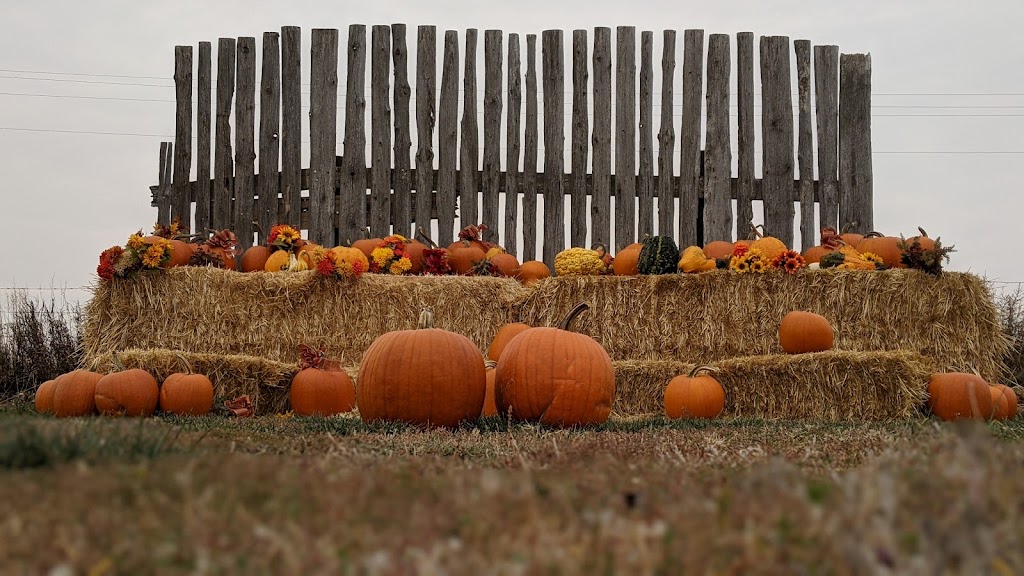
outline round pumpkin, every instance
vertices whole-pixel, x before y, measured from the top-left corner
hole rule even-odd
[[[885,236],[877,232],[869,232],[859,244],[855,248],[862,254],[868,252],[872,253],[880,257],[886,267],[895,268],[906,268],[906,265],[901,262],[902,257],[902,253],[899,247],[901,239],[897,237]]]
[[[521,267],[516,257],[507,253],[503,252],[490,257],[489,259],[494,269],[498,275],[511,278],[518,278]]]
[[[979,419],[991,417],[992,411],[992,397],[988,384],[979,376],[968,373],[936,373],[931,376],[928,386],[929,405],[934,415],[945,421],[972,418]]]
[[[507,345],[499,358],[495,376],[495,399],[498,412],[502,414],[511,413],[512,418],[557,427],[583,426],[604,423],[610,414],[615,392],[614,370],[609,355],[600,344],[591,337],[570,331],[569,327],[578,314],[587,309],[587,304],[582,303],[574,307],[558,327],[540,327],[527,330],[514,337]]]
[[[551,277],[551,269],[543,262],[535,260],[531,260],[523,263],[520,267],[519,278],[525,287],[531,285],[536,282]]]
[[[448,261],[449,265],[455,274],[462,275],[468,274],[473,268],[475,264],[485,259],[485,253],[483,249],[474,245],[475,246],[466,246],[453,250],[449,249],[448,256]]]
[[[369,270],[369,260],[365,254],[360,250],[356,248],[339,246],[331,249],[330,251],[333,255],[336,263],[347,263],[353,266],[357,263],[361,266],[361,270],[365,272]]]
[[[511,323],[502,326],[493,339],[488,349],[487,357],[491,360],[496,361],[499,359],[502,352],[509,342],[517,335],[531,328],[530,326],[524,323]]]
[[[1018,399],[1016,394],[1011,387],[1001,384],[994,384],[989,388],[993,398],[993,419],[1002,420],[1011,420],[1015,419],[1018,411]]]
[[[494,385],[497,361],[491,360],[485,360],[485,366],[486,370],[485,374],[486,380],[485,397],[481,415],[483,417],[498,415],[495,399]]]
[[[296,415],[309,416],[315,415],[328,416],[349,412],[355,407],[355,387],[350,377],[343,371],[327,370],[315,367],[307,367],[300,370],[292,379],[289,394],[291,409]]]
[[[265,271],[267,262],[272,254],[272,250],[265,246],[252,246],[243,253],[241,260],[241,272]]]
[[[477,419],[482,411],[486,389],[484,360],[475,344],[463,335],[433,327],[433,313],[428,309],[421,313],[417,329],[388,332],[377,338],[365,352],[358,372],[357,402],[361,418],[365,421],[401,422],[425,426],[453,427],[464,421]]]
[[[206,375],[194,373],[191,366],[180,354],[179,358],[184,365],[187,371],[173,373],[164,380],[160,389],[159,402],[160,411],[171,414],[195,416],[208,414],[212,409],[214,398],[214,388],[211,381]]]
[[[834,331],[829,321],[822,316],[811,312],[799,311],[791,311],[783,319],[779,328],[779,342],[784,351],[791,354],[826,351],[832,349],[834,341]]]
[[[406,246],[404,253],[410,260],[411,264],[410,274],[419,274],[423,271],[424,255],[424,250],[428,249],[428,246],[416,239],[412,239]]]
[[[678,419],[705,418],[709,419],[719,416],[724,409],[725,403],[725,395],[723,386],[714,378],[700,372],[717,372],[717,369],[706,366],[696,366],[686,375],[680,375],[671,379],[664,393],[664,403],[665,413],[669,418]]]
[[[114,358],[118,371],[105,375],[96,383],[94,398],[97,410],[103,415],[114,416],[120,415],[134,417],[151,415],[155,410],[159,401],[159,387],[154,376],[144,369],[131,369],[125,370]]]
[[[45,414],[52,414],[54,410],[53,404],[54,400],[55,380],[48,380],[39,385],[36,391],[34,401],[36,410],[40,413]]]
[[[83,416],[92,414],[96,411],[95,398],[96,383],[102,378],[101,374],[84,370],[75,370],[58,377],[55,381],[53,395],[53,413],[58,417],[66,417]]]
[[[704,246],[703,252],[707,258],[714,260],[731,257],[735,248],[734,243],[726,241],[712,241]]]
[[[906,241],[907,245],[912,246],[915,242],[919,243],[922,250],[933,250],[935,247],[935,241],[929,237],[926,231],[922,228],[918,227],[920,234],[919,236],[915,236],[910,238]]]
[[[266,261],[263,269],[268,272],[275,272],[286,271],[289,269],[293,253],[288,250],[279,249],[273,252]]]
[[[383,241],[382,238],[368,238],[354,241],[351,247],[360,250],[368,258],[372,257],[373,250]]]
[[[640,254],[644,245],[640,243],[634,243],[619,251],[616,255],[612,265],[615,275],[622,276],[634,276],[639,274],[638,266]]]
[[[177,239],[167,239],[170,244],[170,258],[160,266],[166,268],[182,266],[187,265],[194,251],[191,244],[182,241]],[[149,245],[154,245],[166,239],[159,236],[145,236],[142,241]]]
[[[748,247],[752,250],[759,250],[770,263],[777,257],[788,250],[785,244],[777,238],[770,236],[762,236],[752,242]]]

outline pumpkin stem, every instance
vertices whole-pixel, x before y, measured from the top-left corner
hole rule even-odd
[[[496,368],[498,362],[490,359],[485,359],[484,364],[485,362],[485,369],[489,369]]]
[[[749,232],[747,240],[756,240],[762,237],[762,233],[759,233],[757,229],[760,225],[756,226],[753,224],[753,220],[749,224],[750,234]]]
[[[841,227],[840,233],[843,234],[850,232],[852,228],[853,228],[859,224],[857,221],[853,221],[847,223]]]
[[[576,317],[583,312],[590,308],[586,302],[581,302],[571,309],[559,325],[558,329],[569,331],[571,324]]]
[[[694,378],[699,372],[719,372],[720,370],[714,367],[705,365],[698,365],[693,368],[689,373],[689,377]]]
[[[921,234],[922,237],[927,238],[928,238],[928,234],[926,232],[922,227],[919,227],[917,228]]]
[[[184,356],[184,355],[179,352],[175,352],[174,355],[180,362],[185,368],[187,375],[193,375],[193,367]]]
[[[434,317],[432,308],[426,306],[421,312],[416,329],[429,329],[434,328]]]
[[[115,370],[115,371],[121,372],[126,370],[122,362],[121,361],[117,352],[112,352],[112,358]]]
[[[428,246],[432,249],[438,249],[439,247],[427,234],[421,226],[417,230],[417,236],[423,239]]]
[[[864,238],[879,237],[883,237],[885,236],[881,233],[876,231],[870,231],[864,235]]]

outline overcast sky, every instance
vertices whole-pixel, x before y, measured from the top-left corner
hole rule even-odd
[[[124,243],[132,230],[151,227],[156,217],[147,188],[156,182],[159,142],[174,139],[173,46],[226,37],[257,36],[289,24],[302,27],[304,83],[308,83],[309,29],[340,28],[343,45],[349,24],[407,23],[411,47],[416,24],[436,24],[440,41],[446,28],[455,30],[496,28],[523,35],[553,28],[566,30],[569,45],[572,29],[625,25],[655,31],[655,95],[659,91],[661,30],[694,28],[733,35],[742,30],[838,45],[843,53],[872,53],[875,228],[889,234],[912,234],[919,225],[957,247],[949,269],[974,272],[1002,282],[1024,282],[1024,265],[1009,239],[1021,220],[1024,163],[1024,45],[1019,35],[1024,23],[1024,3],[1019,0],[937,1],[789,1],[641,2],[522,0],[515,2],[401,0],[397,1],[231,2],[45,1],[7,1],[0,22],[0,169],[3,176],[0,217],[8,241],[0,277],[0,287],[81,287],[94,282],[98,252],[111,245]],[[682,37],[678,38],[677,78],[681,70]]]

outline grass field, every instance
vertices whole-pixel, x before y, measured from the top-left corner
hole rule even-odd
[[[949,425],[922,418],[896,424],[849,424],[731,420],[683,423],[656,418],[614,421],[595,431],[551,431],[491,418],[455,431],[422,431],[395,426],[369,426],[352,417],[309,418],[81,419],[60,421],[35,415],[28,408],[8,405],[0,414],[0,499],[7,509],[0,519],[0,551],[5,573],[130,574],[152,573],[269,574],[1016,574],[1024,568],[1024,422]]]

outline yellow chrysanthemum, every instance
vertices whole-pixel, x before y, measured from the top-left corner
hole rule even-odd
[[[321,246],[317,246],[317,247],[313,249],[311,257],[312,257],[312,262],[314,266],[318,265],[323,259],[329,257],[331,254],[327,249]]]
[[[407,257],[401,257],[396,263],[400,269],[404,272],[408,271],[412,268],[411,260]]]
[[[157,245],[151,246],[142,253],[142,262],[145,267],[152,268],[159,267],[161,260],[164,256],[164,252],[163,248]]]
[[[128,241],[128,247],[135,250],[140,250],[145,247],[145,243],[140,233],[136,233],[131,235]]]
[[[378,267],[386,267],[394,254],[393,249],[386,247],[378,247],[373,250],[371,254],[371,258]]]

